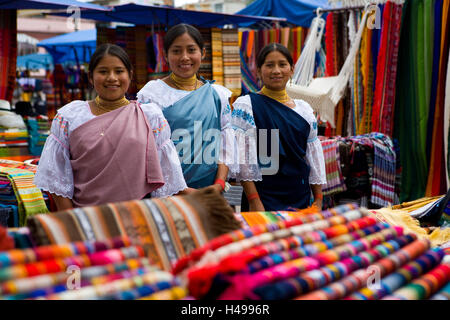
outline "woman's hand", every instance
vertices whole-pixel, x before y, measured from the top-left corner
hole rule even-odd
[[[187,195],[189,194],[197,191],[197,189],[192,188],[188,187],[187,188],[177,193],[176,195]]]
[[[249,201],[249,211],[265,211],[265,209],[262,202],[260,198],[259,197],[254,199],[253,199]]]

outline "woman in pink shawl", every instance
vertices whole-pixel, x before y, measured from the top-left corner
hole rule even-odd
[[[128,101],[125,97],[133,74],[131,62],[126,52],[117,45],[106,44],[97,48],[91,59],[89,67],[89,79],[98,95],[93,101],[74,101],[59,109],[53,121],[50,134],[44,147],[35,178],[35,184],[40,188],[51,193],[59,210],[75,207],[99,205],[104,203],[140,199],[150,194],[154,197],[162,197],[188,191],[174,145],[170,138],[171,134],[170,128],[159,107],[152,104],[140,104],[134,101]]]

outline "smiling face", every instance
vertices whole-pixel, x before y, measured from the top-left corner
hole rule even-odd
[[[189,78],[196,74],[200,67],[202,57],[204,56],[205,50],[201,50],[201,49],[194,39],[186,32],[175,39],[170,46],[166,55],[166,59],[172,72],[176,75],[182,78]]]
[[[106,54],[99,62],[96,66],[91,75],[90,80],[100,98],[109,101],[113,101],[121,99],[127,91],[131,82],[131,76],[121,59],[113,55]]]
[[[258,75],[261,79],[266,88],[277,91],[284,90],[287,82],[293,74],[293,66],[291,66],[287,59],[283,54],[278,51],[271,51],[266,57],[263,64],[258,70]]]

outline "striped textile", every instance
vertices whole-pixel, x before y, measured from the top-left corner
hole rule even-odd
[[[85,299],[169,299],[180,299],[186,297],[186,291],[180,284],[179,280],[169,273],[161,270],[151,264],[142,247],[131,245],[129,238],[121,237],[109,240],[76,242],[60,245],[43,246],[31,249],[21,250],[11,250],[0,253],[0,299],[5,300],[38,299],[64,300]]]
[[[373,176],[372,183],[372,190],[371,201],[376,204],[385,207],[394,204],[396,171],[396,155],[394,151],[392,142],[389,137],[382,135],[372,135],[374,150]]]
[[[308,208],[296,211],[259,211],[247,212],[235,213],[236,218],[242,223],[242,228],[249,228],[253,227],[257,225],[261,225],[273,223],[280,221],[293,220],[291,219],[303,218],[311,213],[318,214],[318,209],[314,207],[310,207]]]
[[[326,140],[321,140],[325,163],[327,184],[322,191],[324,195],[329,195],[340,192],[347,191],[346,187],[341,169],[340,157],[339,148],[339,144],[338,139],[328,139]]]
[[[222,49],[223,53],[224,83],[225,87],[232,91],[232,96],[239,96],[241,93],[241,78],[240,55],[238,31],[237,29],[222,29]]]
[[[26,222],[26,218],[32,215],[42,213],[47,213],[48,211],[41,190],[36,187],[33,182],[34,176],[34,172],[23,169],[0,166],[0,176],[7,177],[11,182],[18,203],[19,217],[19,226],[24,226]]]
[[[34,240],[38,245],[61,244],[77,241],[84,241],[93,240],[104,241],[111,238],[128,236],[132,244],[142,246],[152,262],[165,270],[170,270],[172,263],[182,256],[186,255],[194,249],[206,243],[208,239],[203,225],[199,215],[198,207],[185,197],[181,196],[177,196],[161,199],[148,199],[122,202],[91,207],[77,208],[47,215],[36,215],[29,218],[28,224]]]
[[[215,84],[224,85],[224,70],[223,59],[222,36],[222,29],[216,28],[211,28],[211,39],[212,61],[212,78],[217,82]]]

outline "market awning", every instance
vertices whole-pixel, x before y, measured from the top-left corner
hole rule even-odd
[[[245,8],[237,12],[236,14],[252,15],[257,16],[283,17],[287,19],[287,22],[304,27],[310,27],[311,22],[315,15],[313,11],[317,8],[320,7],[324,9],[330,7],[327,0],[256,0]]]
[[[69,33],[46,39],[38,43],[37,45],[45,48],[52,56],[55,64],[67,62],[77,62],[82,63],[90,61],[90,57],[96,49],[96,29],[92,29],[88,30],[85,30]]]
[[[82,10],[80,18],[108,22],[121,22],[139,25],[145,25],[158,24],[171,26],[180,23],[186,23],[195,25],[201,27],[221,27],[225,25],[244,26],[260,22],[286,21],[286,18],[279,18],[243,15],[239,14],[225,14],[209,12],[186,10],[165,6],[158,6],[129,4],[116,6],[110,11]],[[62,13],[56,15],[68,16],[68,14]]]
[[[63,9],[72,6],[86,9],[99,10],[105,11],[110,10],[110,8],[90,3],[73,0],[0,0],[0,9],[55,9]]]
[[[17,67],[19,68],[34,69],[53,69],[53,60],[51,55],[49,54],[35,53],[34,54],[30,54],[17,57]]]

